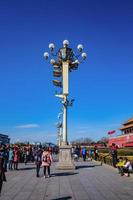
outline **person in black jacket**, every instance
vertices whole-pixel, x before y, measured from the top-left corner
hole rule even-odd
[[[117,160],[118,162],[117,155],[117,150],[118,148],[116,144],[114,143],[113,142],[110,150],[110,151],[112,158],[112,164],[114,168],[116,168]]]
[[[0,194],[1,196],[2,184],[3,186],[3,181],[6,181],[5,171],[4,166],[4,154],[3,150],[4,152],[3,148],[0,148]]]
[[[42,152],[41,148],[38,148],[35,153],[34,160],[35,160],[36,168],[36,177],[39,177],[39,173],[41,165],[42,157]]]

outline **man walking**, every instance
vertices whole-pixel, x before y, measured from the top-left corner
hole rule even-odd
[[[34,160],[35,160],[36,168],[36,177],[39,177],[39,175],[41,164],[42,156],[42,152],[41,148],[38,148],[35,153]]]
[[[113,167],[115,167],[116,169],[117,159],[117,150],[118,148],[115,143],[112,143],[111,149],[110,150],[112,158],[112,163]]]

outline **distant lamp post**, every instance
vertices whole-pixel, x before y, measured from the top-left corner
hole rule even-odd
[[[73,70],[77,70],[80,63],[81,63],[87,58],[87,54],[84,52],[83,51],[83,45],[81,44],[78,45],[77,48],[78,51],[76,55],[71,47],[70,49],[69,46],[69,42],[68,40],[64,40],[63,43],[63,47],[58,50],[57,53],[54,53],[55,47],[56,46],[52,43],[49,44],[49,47],[50,53],[46,52],[44,53],[44,57],[47,61],[52,55],[52,59],[50,59],[50,63],[53,67],[53,76],[57,78],[56,80],[53,80],[53,84],[58,87],[61,88],[62,88],[61,94],[56,94],[56,96],[62,99],[63,109],[63,121],[62,125],[63,131],[63,140],[61,146],[66,146],[68,145],[67,130],[67,108],[68,106],[72,106],[74,99],[70,100],[68,100],[69,90],[68,86],[69,78],[69,72],[72,72]]]
[[[60,112],[58,115],[58,122],[56,123],[57,131],[57,136],[58,146],[60,147],[61,146],[62,138],[62,114],[64,113]]]
[[[62,138],[62,124],[63,123],[59,122],[57,124],[57,134],[58,146],[60,147],[61,146]]]

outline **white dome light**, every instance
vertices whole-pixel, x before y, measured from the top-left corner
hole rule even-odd
[[[43,54],[45,59],[47,60],[49,58],[49,54],[50,53],[46,52]]]
[[[76,62],[74,63],[79,64],[79,61],[77,60],[74,61]]]
[[[77,48],[81,53],[83,49],[83,45],[81,44],[80,43],[77,47]]]
[[[68,46],[69,45],[69,41],[68,40],[64,40],[63,42],[63,46]]]
[[[53,66],[55,64],[55,60],[53,59],[51,59],[50,62]]]
[[[49,44],[49,48],[52,52],[53,51],[55,47],[56,46],[52,43]]]
[[[86,53],[82,53],[81,55],[84,60],[87,58],[87,54]]]

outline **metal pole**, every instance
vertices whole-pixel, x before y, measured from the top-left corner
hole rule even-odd
[[[67,98],[66,94],[64,97],[63,113],[63,144],[66,145],[67,145],[67,106],[65,102],[66,102]]]
[[[63,68],[63,93],[64,99],[63,103],[64,101],[63,106],[63,145],[67,145],[67,141],[68,143],[67,138],[67,104],[68,88],[68,79],[69,67],[69,63],[67,62],[63,62],[62,66]]]
[[[57,144],[59,147],[59,138],[60,140],[59,135],[59,128],[57,126]]]
[[[60,144],[61,146],[62,138],[62,127],[60,127]]]

